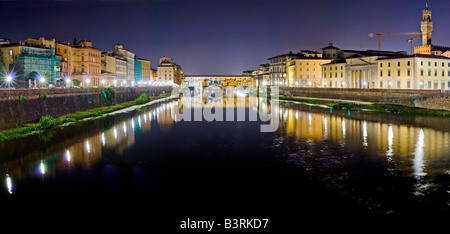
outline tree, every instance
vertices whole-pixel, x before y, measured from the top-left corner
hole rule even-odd
[[[1,44],[0,46],[0,74],[5,73],[6,73],[6,65],[4,61],[2,49],[1,51]]]
[[[38,73],[35,71],[30,72],[27,76],[27,79],[34,79],[32,80],[36,79]]]

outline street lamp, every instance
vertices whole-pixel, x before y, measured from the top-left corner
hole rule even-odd
[[[11,75],[7,75],[5,79],[6,83],[8,83],[8,84],[12,82],[13,78]]]
[[[86,80],[86,84],[88,87],[90,83],[90,79],[88,77]]]
[[[103,78],[101,81],[102,86],[104,86],[105,82],[105,80]]]

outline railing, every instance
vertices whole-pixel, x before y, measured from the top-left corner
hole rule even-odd
[[[444,93],[450,93],[450,90],[436,90],[414,89],[384,89],[362,88],[324,88],[304,87],[280,87],[280,89],[293,90],[297,90],[301,91],[302,90],[310,92],[312,91],[323,92],[329,92],[327,91],[334,92],[363,92],[384,93],[404,93],[423,94]]]
[[[38,95],[42,93],[46,93],[48,95],[74,94],[95,94],[103,92],[105,88],[54,88],[52,89],[4,89],[0,90],[0,97],[16,96],[21,95],[25,96]],[[153,87],[121,87],[113,88],[118,92],[122,92],[130,90],[136,91],[151,88],[164,88],[169,86],[157,86]]]

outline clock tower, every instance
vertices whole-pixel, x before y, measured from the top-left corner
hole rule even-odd
[[[431,12],[428,8],[428,3],[426,4],[426,8],[427,9],[423,10],[423,18],[421,22],[422,42],[422,46],[431,45],[431,35],[433,31],[433,23],[431,19]]]

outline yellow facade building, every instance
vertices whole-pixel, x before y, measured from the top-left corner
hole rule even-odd
[[[67,69],[70,76],[73,80],[78,80],[81,86],[101,86],[101,51],[92,47],[92,42],[87,40],[82,40],[75,45],[67,43],[56,42],[56,53],[62,57],[67,63]]]
[[[160,63],[157,67],[157,75],[158,77],[157,82],[161,83],[162,84],[167,84],[174,85],[172,84],[180,85],[181,83],[181,78],[183,73],[180,66],[178,64],[174,63],[172,59],[167,57],[164,57],[160,59]]]
[[[440,56],[416,54],[417,55],[412,55],[378,59],[378,77],[379,83],[378,88],[407,89],[450,89],[450,58]]]
[[[151,81],[152,76],[151,65],[151,61],[149,60],[142,59],[138,59],[141,63],[141,70],[142,82],[147,82]]]
[[[314,57],[304,57],[302,58],[296,58],[288,60],[288,87],[321,87],[322,83],[322,65],[329,63],[333,60],[328,58]]]
[[[322,80],[324,88],[365,88],[388,89],[435,89],[446,90],[450,89],[450,58],[442,56],[416,54],[414,55],[408,55],[385,57],[372,56],[368,57],[354,58],[334,62],[322,65],[322,70],[323,76]]]

